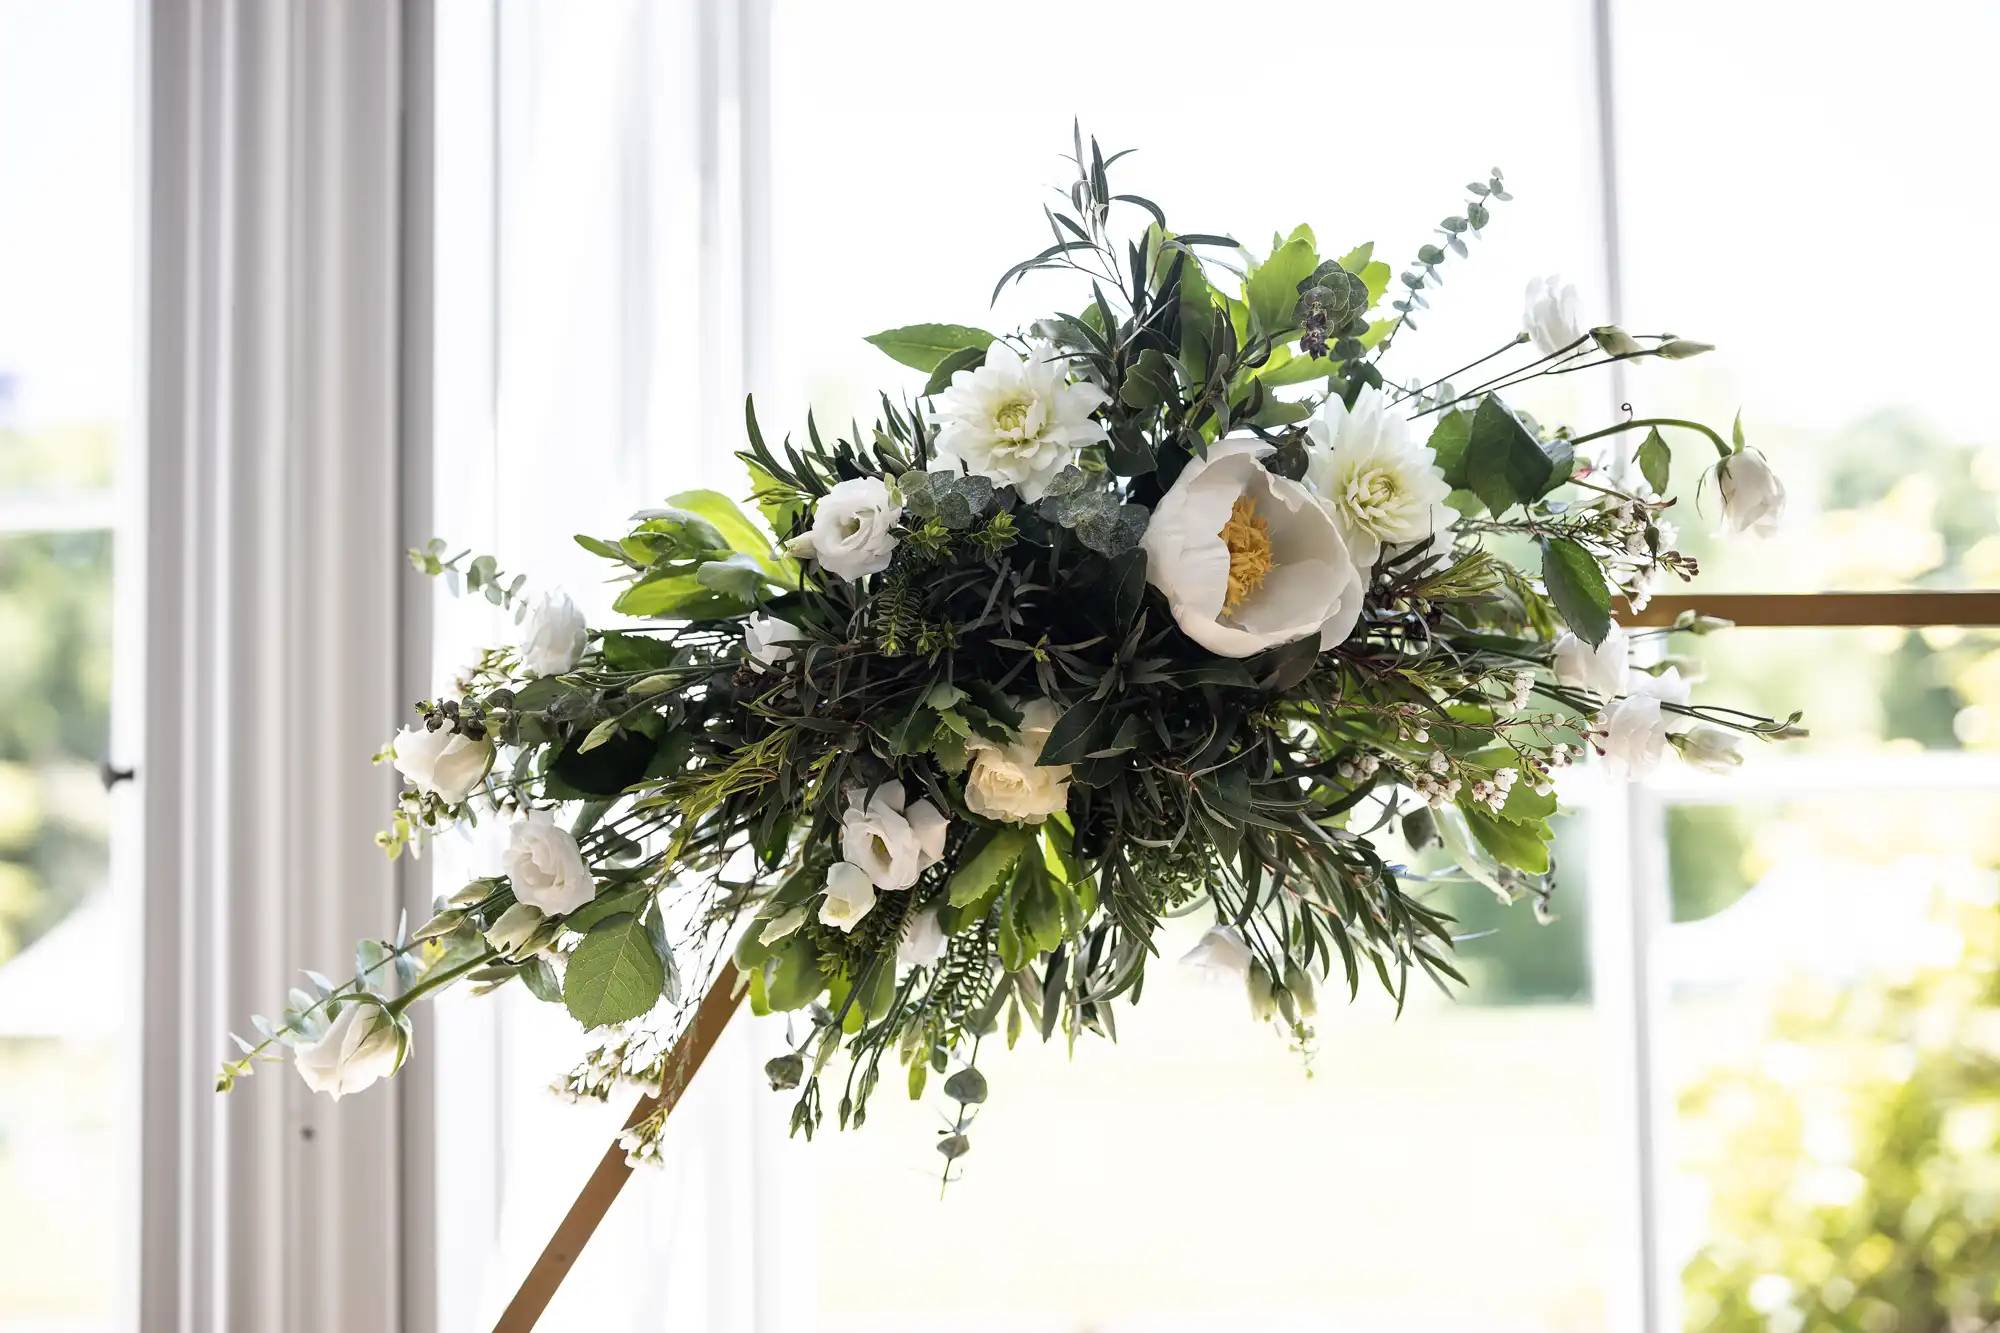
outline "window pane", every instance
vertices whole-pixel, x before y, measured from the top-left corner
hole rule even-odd
[[[118,1229],[128,1195],[120,1175],[121,1098],[131,1079],[115,1065],[124,994],[102,965],[108,942],[117,938],[106,889],[109,800],[95,773],[108,728],[110,537],[102,532],[0,537],[0,695],[8,704],[0,713],[0,1325],[106,1327],[118,1295]],[[79,987],[79,975],[101,979]]]
[[[1850,797],[1702,809],[1702,824],[1672,824],[1677,923],[1664,938],[1665,967],[1673,986],[1670,1078],[1679,1098],[1673,1256],[1683,1267],[1685,1326],[1692,1330],[1980,1328],[2000,1317],[2000,1218],[1993,1206],[2000,1117],[1993,1076],[2000,1008],[1993,982],[2000,960],[1993,787],[1982,790],[1861,791]]]
[[[112,481],[113,423],[122,421],[129,383],[132,301],[132,4],[127,0],[70,0],[56,5],[0,1],[0,206],[0,490],[105,488]]]
[[[1735,629],[1698,639],[1674,635],[1672,649],[1697,660],[1707,677],[1694,689],[1697,702],[1720,702],[1782,718],[1799,709],[1811,734],[1806,740],[1751,748],[1751,759],[1849,753],[2000,749],[2000,631],[1937,627],[1919,630],[1882,627],[1863,629]]]
[[[1811,10],[1696,0],[1678,5],[1616,4],[1626,316],[1633,331],[1673,330],[1720,346],[1696,361],[1634,367],[1626,394],[1640,414],[1727,419],[1741,406],[1748,439],[1767,452],[1792,489],[1790,529],[1771,544],[1707,542],[1715,517],[1713,494],[1681,523],[1708,590],[2000,586],[2000,441],[1981,395],[1965,391],[1988,375],[1991,311],[2000,299],[2000,261],[1979,241],[2000,208],[2000,179],[1977,165],[1992,158],[1997,138],[1987,88],[1989,55],[2000,42],[2000,10],[1976,0],[1933,0],[1894,8],[1828,4]],[[1713,452],[1686,435],[1676,463],[1688,475],[1713,461]]]

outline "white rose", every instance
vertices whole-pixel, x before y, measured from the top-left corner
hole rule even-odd
[[[752,615],[746,620],[744,633],[746,654],[752,659],[767,667],[774,666],[791,658],[794,651],[789,645],[803,640],[805,636],[799,628],[788,621],[761,613]]]
[[[1559,275],[1553,274],[1531,280],[1527,286],[1524,305],[1524,326],[1537,349],[1545,356],[1552,356],[1580,340],[1584,335],[1577,313],[1578,297],[1575,285],[1563,284]]]
[[[898,963],[904,967],[933,965],[942,955],[946,944],[946,937],[939,923],[937,909],[929,908],[917,913],[911,920],[898,950]]]
[[[310,1090],[327,1093],[334,1099],[360,1091],[395,1072],[400,1063],[403,1045],[395,1020],[377,1004],[350,1000],[342,1004],[338,1015],[318,1040],[295,1048],[294,1065]]]
[[[997,341],[989,346],[983,366],[954,373],[949,387],[936,397],[930,416],[938,431],[934,447],[938,459],[1016,489],[1025,501],[1041,500],[1050,481],[1087,446],[1106,439],[1106,429],[1091,416],[1110,400],[1103,388],[1088,382],[1070,383],[1067,360],[1048,343],[1030,342],[1025,358]]]
[[[822,923],[845,932],[851,932],[855,925],[871,911],[876,901],[875,887],[866,870],[848,861],[840,861],[829,870],[826,881],[825,898],[819,914]]]
[[[1716,774],[1728,774],[1743,763],[1740,738],[1737,733],[1719,727],[1700,725],[1685,733],[1679,747],[1683,760],[1700,771]]]
[[[1204,980],[1242,982],[1247,979],[1254,956],[1241,933],[1234,926],[1216,925],[1209,927],[1194,947],[1180,960],[1182,965],[1196,971]]]
[[[537,808],[512,825],[502,861],[517,900],[550,915],[562,915],[573,911],[595,898],[596,884],[573,835],[556,824],[551,811]]]
[[[392,743],[393,766],[422,793],[434,794],[449,805],[462,804],[486,774],[494,754],[490,742],[474,740],[441,726],[436,732],[423,728],[403,728]]]
[[[1180,629],[1202,646],[1224,657],[1241,658],[1315,634],[1324,648],[1340,643],[1351,633],[1361,611],[1365,582],[1330,512],[1309,489],[1265,470],[1260,461],[1273,447],[1254,440],[1230,440],[1211,445],[1205,458],[1191,459],[1159,504],[1143,538],[1149,582],[1163,591]]]
[[[519,644],[520,661],[527,672],[540,676],[560,675],[572,669],[585,651],[588,635],[584,615],[567,595],[557,589],[541,593],[528,602],[520,627]]]
[[[909,889],[925,869],[942,859],[948,822],[927,799],[907,803],[904,785],[894,780],[883,783],[865,803],[863,788],[848,789],[849,807],[843,817],[842,847],[845,858],[866,871],[872,883],[882,890],[897,891]]]
[[[789,544],[788,550],[794,556],[816,559],[826,570],[843,579],[851,580],[887,569],[899,541],[892,530],[904,511],[881,478],[852,478],[838,483],[815,506],[812,528]]]
[[[517,955],[543,927],[545,919],[541,911],[529,904],[518,902],[509,907],[483,934],[488,945],[510,956]]]
[[[1023,720],[1017,741],[1002,745],[975,734],[966,745],[973,758],[966,780],[965,797],[967,807],[983,817],[1017,823],[1036,824],[1067,807],[1071,765],[1042,766],[1037,761],[1059,714],[1056,705],[1047,699],[1035,699],[1022,707]]]
[[[1390,411],[1379,387],[1363,387],[1351,410],[1337,394],[1329,396],[1318,415],[1310,421],[1306,482],[1328,505],[1356,564],[1364,568],[1373,567],[1384,545],[1404,546],[1447,533],[1458,516],[1444,501],[1450,490],[1429,444],[1412,439],[1408,420]]]
[[[1627,692],[1629,685],[1629,638],[1624,628],[1613,624],[1606,636],[1595,648],[1573,633],[1565,632],[1556,642],[1553,652],[1553,668],[1559,682],[1568,687],[1586,690],[1608,701]]]
[[[1781,480],[1758,451],[1743,449],[1718,462],[1713,470],[1722,505],[1722,534],[1734,536],[1747,533],[1768,538],[1776,531],[1786,507],[1786,490]]]

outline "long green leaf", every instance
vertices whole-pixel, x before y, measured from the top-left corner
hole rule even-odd
[[[975,327],[950,324],[920,324],[881,332],[867,337],[867,341],[901,363],[928,374],[950,355],[966,348],[985,348],[994,341],[994,335]]]

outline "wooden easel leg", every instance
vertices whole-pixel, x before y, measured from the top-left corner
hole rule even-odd
[[[631,1174],[624,1147],[613,1141],[495,1325],[493,1333],[526,1333],[533,1329]],[[726,963],[669,1056],[662,1091],[642,1097],[624,1123],[628,1129],[653,1115],[670,1112],[719,1038],[738,1006],[736,967]]]

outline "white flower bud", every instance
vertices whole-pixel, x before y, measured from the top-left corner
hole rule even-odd
[[[1722,531],[1724,535],[1751,534],[1766,538],[1775,532],[1785,510],[1786,494],[1784,485],[1759,452],[1745,448],[1718,462],[1713,471],[1722,505]]]

